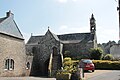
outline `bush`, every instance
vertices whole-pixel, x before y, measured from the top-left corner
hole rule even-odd
[[[68,79],[71,75],[69,74],[72,74],[72,78],[75,77],[73,78],[78,78],[80,76],[77,76],[76,71],[77,71],[77,67],[79,60],[71,60],[71,58],[70,57],[66,57],[65,59],[64,57],[63,66],[63,70],[59,70],[56,75],[57,80],[61,80],[59,79],[64,80],[70,80]],[[74,75],[73,76],[73,74],[74,74]],[[75,76],[75,74],[76,74],[76,75]]]
[[[96,49],[92,48],[90,50],[90,55],[91,59],[100,60],[101,59],[103,54],[103,50],[99,48],[94,48]]]
[[[68,58],[64,58],[63,65],[64,70],[66,67],[70,67],[71,69],[72,65],[72,61],[71,58],[67,57]]]
[[[56,77],[57,79],[58,80],[70,80],[71,76],[71,74],[69,73],[57,73]]]
[[[120,61],[115,61],[101,60],[93,60],[94,65],[95,63],[95,68],[98,69],[102,69],[105,70],[103,69],[110,70],[120,70]]]
[[[103,60],[113,60],[115,58],[110,54],[106,54],[103,58]]]
[[[71,58],[67,57],[65,59],[64,57],[63,66],[63,70],[69,73],[71,73],[75,72],[77,68],[76,69],[77,62],[76,61],[72,61]]]
[[[65,59],[64,57],[64,62],[72,61],[71,60],[71,58],[70,57],[66,57]]]

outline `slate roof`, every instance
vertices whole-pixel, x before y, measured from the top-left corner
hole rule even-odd
[[[23,39],[23,36],[20,31],[16,23],[13,18],[15,16],[10,12],[6,12],[9,13],[9,16],[3,17],[5,18],[0,18],[0,33],[10,36],[21,39]]]
[[[56,35],[52,33],[51,33],[56,40],[58,41],[58,40],[63,43],[78,43],[84,40],[87,41],[93,41],[94,39],[94,34],[88,33],[80,33],[66,34],[60,35]],[[42,38],[45,36],[31,36],[28,42],[26,43],[29,44],[33,44],[37,43],[42,40]]]
[[[58,35],[58,38],[64,43],[76,43],[80,42],[84,40],[89,41],[93,41],[94,37],[94,35],[90,33],[72,33],[74,34],[70,34]]]
[[[38,44],[39,40],[40,42],[44,36],[31,36],[27,43],[28,44],[36,44],[34,43]]]
[[[42,36],[31,36],[27,43],[28,44],[38,44],[40,40],[41,41],[44,37],[44,35],[40,35]],[[47,34],[51,34],[55,40],[59,41],[59,40],[58,36],[53,33],[48,29],[49,30],[45,33]]]

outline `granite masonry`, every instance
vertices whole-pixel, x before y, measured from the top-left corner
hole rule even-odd
[[[25,76],[27,72],[26,61],[26,55],[25,44],[24,39],[14,20],[14,14],[10,11],[6,13],[6,17],[0,18],[0,76]]]
[[[89,49],[92,48],[96,48],[97,46],[96,28],[96,24],[95,21],[96,21],[93,14],[92,15],[90,19],[90,32],[86,33],[75,33],[69,34],[57,35],[51,32],[49,28],[48,29],[48,30],[45,35],[37,36],[31,36],[26,45],[26,47],[27,53],[34,56],[33,59],[33,61],[31,69],[31,75],[36,76],[44,76],[53,75],[55,74],[57,70],[61,69],[62,65],[63,58],[63,54],[65,51],[69,51],[74,54],[80,54],[85,56],[89,56],[88,53],[89,53]]]

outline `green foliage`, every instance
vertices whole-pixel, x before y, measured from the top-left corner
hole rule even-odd
[[[102,60],[93,60],[94,65],[95,63],[95,68],[97,69],[101,69],[114,70],[120,70],[120,61],[114,61]]]
[[[65,59],[64,57],[64,62],[68,62],[72,60],[71,59],[70,57],[66,57]]]
[[[63,66],[63,70],[59,70],[56,75],[57,80],[69,80],[71,75],[70,74],[74,74],[72,73],[76,74],[77,68],[77,67],[79,60],[71,60],[71,58],[70,57],[66,57],[65,59],[64,57]],[[78,77],[77,75],[76,78]],[[72,75],[72,76],[73,76],[74,75]]]
[[[69,73],[57,73],[56,77],[57,79],[58,80],[70,80],[71,76],[71,74]]]
[[[115,58],[110,54],[106,54],[103,58],[103,60],[113,60]]]
[[[77,71],[77,67],[76,67],[78,64],[78,60],[74,61],[76,60],[73,61],[73,59],[72,61],[70,57],[66,57],[65,59],[64,57],[63,66],[63,71],[59,73],[72,73]]]
[[[90,51],[90,55],[91,59],[100,60],[101,59],[103,54],[103,50],[100,48],[91,48]]]
[[[71,73],[76,71],[76,67],[74,67],[74,65],[72,64],[74,64],[70,57],[66,57],[65,59],[64,57],[63,66],[63,70],[68,72]]]
[[[64,57],[71,57],[71,55],[70,51],[65,51],[64,53]]]

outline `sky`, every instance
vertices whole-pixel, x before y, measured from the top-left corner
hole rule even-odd
[[[57,35],[60,34],[79,33],[83,33],[90,32],[90,18],[92,14],[93,13],[96,20],[96,27],[97,39],[98,43],[105,43],[109,41],[114,41],[118,42],[119,38],[119,33],[118,12],[117,10],[118,2],[114,0],[0,0],[0,17],[2,17],[6,16],[6,12],[10,10],[14,15],[14,19],[16,22],[25,39],[25,41],[26,43],[29,39],[32,33],[33,36],[44,35],[48,29],[48,25],[51,32],[52,32]]]

